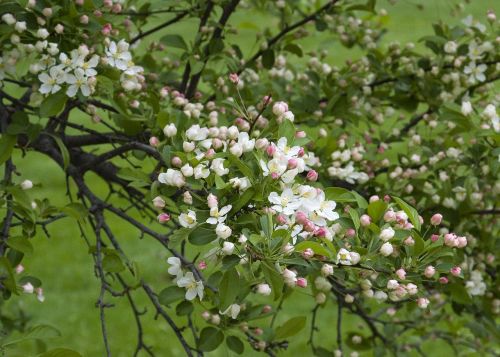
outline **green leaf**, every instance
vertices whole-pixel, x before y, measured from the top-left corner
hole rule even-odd
[[[88,210],[87,209],[84,205],[80,203],[74,202],[75,203],[71,203],[60,209],[60,211],[64,213],[82,223],[84,221],[88,214]]]
[[[398,197],[393,196],[393,198],[404,212],[407,214],[411,222],[417,231],[420,231],[421,227],[419,216],[418,212],[404,201]]]
[[[276,336],[275,334],[276,339],[282,339],[296,335],[299,332],[305,327],[307,320],[305,316],[300,316],[292,318],[287,321],[281,326],[276,329]]]
[[[287,139],[288,145],[292,145],[291,144],[295,137],[296,130],[294,124],[289,120],[283,120],[283,121],[280,125],[278,131],[278,135],[281,139],[281,137],[286,137]]]
[[[253,187],[249,187],[241,196],[236,195],[236,200],[237,201],[233,202],[233,206],[231,212],[235,212],[233,213],[239,212],[241,208],[242,208],[251,200],[255,193],[255,189]]]
[[[42,117],[47,117],[56,116],[61,113],[64,108],[69,97],[62,90],[54,94],[49,95],[41,104],[39,110],[39,115]]]
[[[205,245],[213,241],[217,238],[215,231],[215,227],[214,225],[211,229],[203,228],[203,226],[199,226],[189,233],[189,237],[188,239],[191,244],[196,245]]]
[[[31,243],[27,238],[20,236],[14,236],[9,238],[8,238],[6,242],[9,247],[25,254],[29,254],[33,253],[33,247]]]
[[[185,316],[191,314],[194,309],[194,308],[193,304],[189,301],[181,301],[176,307],[176,314],[179,316]]]
[[[11,156],[14,147],[16,143],[17,136],[11,135],[3,134],[1,138],[0,139],[0,165],[1,165],[8,160]]]
[[[388,206],[388,205],[385,201],[381,200],[377,200],[377,201],[370,202],[367,208],[368,215],[370,216],[373,222],[378,222],[382,216],[383,216]]]
[[[186,291],[186,290],[177,286],[171,286],[164,289],[159,293],[158,298],[160,304],[167,306],[174,302],[184,299]]]
[[[350,191],[344,188],[338,187],[329,187],[324,190],[325,193],[325,197],[330,200],[333,200],[337,202],[356,202],[356,199]]]
[[[262,63],[265,69],[270,69],[274,66],[275,60],[275,55],[273,50],[271,49],[266,49],[262,54]]]
[[[448,285],[448,287],[451,293],[452,300],[460,304],[471,304],[472,300],[468,293],[463,284],[455,283],[453,283]]]
[[[360,220],[359,215],[357,211],[351,207],[349,207],[349,214],[353,222],[356,229],[357,230],[359,230],[360,226]]]
[[[293,43],[288,43],[284,48],[284,50],[292,53],[298,56],[298,57],[302,57],[303,56],[303,52],[302,48],[298,45]]]
[[[237,166],[241,173],[243,174],[251,180],[254,179],[254,173],[243,161],[232,154],[228,154],[227,156],[229,160],[233,165]]]
[[[229,348],[229,349],[238,354],[242,354],[244,351],[244,345],[243,343],[238,337],[234,336],[227,336],[226,341],[226,343]]]
[[[175,34],[164,35],[160,40],[160,42],[161,42],[167,46],[181,49],[186,50],[188,49],[187,45],[183,38],[179,35]]]
[[[198,345],[199,349],[206,352],[209,352],[214,350],[223,342],[224,338],[222,331],[213,327],[206,327],[201,331]]]
[[[284,283],[283,279],[281,275],[273,266],[266,262],[262,262],[264,263],[261,265],[263,273],[266,279],[266,281],[270,283],[275,301],[278,300],[282,293]]]
[[[12,335],[2,342],[2,347],[10,346],[28,340],[42,340],[44,339],[60,337],[61,333],[55,328],[49,325],[41,324],[43,325],[38,325],[31,328],[22,334],[21,335],[15,334]]]
[[[60,137],[57,136],[53,134],[47,134],[49,135],[55,140],[58,146],[62,156],[63,162],[63,168],[66,170],[69,164],[70,160],[70,155],[68,150],[63,142]]]
[[[102,266],[105,271],[114,273],[118,273],[124,270],[125,268],[121,258],[117,252],[114,252],[110,253],[106,253],[106,254],[102,262]]]
[[[219,285],[220,311],[226,310],[229,305],[233,304],[240,291],[241,284],[239,275],[235,268],[229,270],[225,272]]]
[[[331,257],[332,252],[330,252],[323,246],[320,243],[313,241],[306,240],[299,243],[295,246],[295,251],[300,252],[301,252],[309,248],[313,250],[315,254],[320,255],[327,257]]]
[[[38,357],[82,357],[82,355],[76,351],[65,348],[57,348],[48,351],[39,355]]]

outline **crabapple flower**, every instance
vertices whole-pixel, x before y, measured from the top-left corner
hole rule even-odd
[[[380,251],[382,255],[387,257],[388,256],[392,254],[394,250],[392,244],[391,244],[387,242],[381,246]]]
[[[181,187],[185,185],[185,181],[184,177],[180,171],[172,169],[168,169],[166,173],[160,173],[158,176],[158,181],[161,183],[177,187]]]
[[[84,96],[90,96],[94,89],[92,83],[91,77],[87,77],[84,70],[81,68],[77,68],[74,70],[74,74],[66,74],[66,83],[70,84],[66,92],[69,97],[74,97],[77,93],[79,89]]]
[[[49,70],[48,74],[44,72],[39,74],[38,78],[42,84],[40,87],[40,93],[45,94],[53,94],[57,92],[61,89],[61,84],[65,83],[65,79],[66,73],[56,66],[52,66]]]
[[[201,301],[203,299],[204,291],[204,287],[202,281],[197,281],[194,277],[193,272],[187,272],[184,276],[177,278],[177,284],[178,286],[186,289],[185,299],[189,301],[193,300],[197,295]]]
[[[206,223],[213,224],[224,223],[227,217],[227,213],[231,210],[232,206],[233,205],[228,205],[223,207],[222,207],[220,211],[219,210],[217,206],[210,209],[210,216],[206,221]]]
[[[417,300],[417,304],[419,308],[424,309],[426,309],[428,306],[430,302],[427,298],[418,298]]]
[[[275,192],[270,192],[268,199],[273,205],[271,208],[277,212],[285,214],[290,215],[294,214],[297,209],[301,206],[301,202],[297,200],[293,193],[292,189],[286,188],[280,195]]]
[[[33,185],[32,181],[28,180],[24,180],[20,185],[23,190],[27,190],[32,188],[33,186]]]
[[[181,262],[179,258],[177,257],[169,257],[167,260],[168,264],[170,264],[170,266],[167,271],[168,271],[169,274],[177,277],[178,278],[182,276]]]
[[[171,123],[169,124],[167,124],[163,129],[163,131],[166,137],[172,137],[176,135],[177,133],[177,129],[175,125],[176,124]]]
[[[152,201],[154,207],[160,209],[164,208],[166,204],[165,200],[159,196],[156,196]]]
[[[218,223],[215,230],[217,236],[222,239],[226,239],[231,236],[232,232],[231,228],[223,223]]]
[[[487,68],[486,64],[482,64],[478,65],[477,66],[475,62],[471,62],[470,64],[464,67],[464,73],[469,75],[469,82],[474,83],[476,82],[476,80],[480,82],[484,82],[486,79],[486,75],[485,77],[484,73],[487,69]]]
[[[288,269],[284,269],[282,273],[282,274],[285,284],[292,287],[296,285],[297,280],[296,273]]]
[[[270,295],[272,291],[269,285],[264,283],[257,285],[257,293],[261,295],[268,296]]]
[[[188,228],[192,228],[196,225],[197,221],[195,212],[189,209],[187,213],[183,213],[179,215],[179,223],[184,227]]]
[[[230,315],[232,319],[237,319],[238,316],[241,310],[241,306],[238,304],[231,304],[224,312],[218,311],[221,313],[219,314],[225,315],[229,314],[229,317]]]
[[[130,45],[124,40],[120,40],[118,43],[111,41],[108,46],[105,50],[106,58],[107,62],[110,66],[115,67],[121,70],[125,70],[127,69],[132,58],[131,54],[128,50]]]
[[[32,284],[28,282],[29,283],[27,283],[23,285],[22,284],[23,291],[24,293],[31,294],[34,292],[34,286]]]
[[[348,265],[354,265],[360,262],[360,257],[359,253],[355,252],[350,252],[346,249],[345,248],[341,248],[338,253],[337,256],[336,262],[337,264]]]
[[[386,242],[394,237],[395,233],[394,229],[392,227],[388,227],[388,228],[383,229],[380,234],[380,239],[385,242]]]
[[[229,173],[229,168],[224,168],[224,162],[225,160],[221,158],[217,158],[213,160],[210,168],[213,171],[219,176],[223,176]]]
[[[222,251],[223,254],[226,255],[231,255],[234,251],[235,247],[234,243],[225,241],[223,244]]]

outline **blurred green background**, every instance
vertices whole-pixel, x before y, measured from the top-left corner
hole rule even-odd
[[[31,323],[48,323],[62,331],[62,337],[47,341],[50,347],[67,347],[78,351],[85,356],[104,356],[99,319],[99,312],[95,305],[99,292],[99,281],[94,277],[93,261],[74,221],[67,218],[49,226],[50,238],[46,237],[41,230],[33,240],[36,253],[25,258],[24,263],[27,272],[37,276],[42,280],[46,298],[45,302],[39,303],[33,295],[25,295],[11,301],[3,308],[5,312],[21,310],[31,319]],[[457,18],[449,14],[457,2],[451,0],[399,1],[393,5],[386,1],[378,1],[377,9],[384,8],[388,11],[387,26],[388,31],[383,41],[417,42],[418,38],[432,32],[432,23],[441,20],[450,23],[457,23],[468,13],[486,23],[485,14],[488,9],[500,10],[500,0],[473,0]],[[166,254],[159,245],[149,238],[140,239],[137,231],[109,216],[109,221],[127,254],[139,263],[145,280],[159,290],[169,284],[169,278],[166,272]],[[23,175],[19,180],[29,178],[38,185],[32,192],[39,198],[48,197],[54,205],[66,205],[64,173],[52,162],[40,154],[29,153],[26,157],[15,157],[15,164]],[[114,308],[106,309],[110,345],[114,356],[132,356],[136,341],[136,326],[126,299],[107,298],[107,302],[115,304]],[[154,311],[149,307],[143,321],[146,343],[153,346],[158,356],[183,356],[182,349],[164,321],[154,321]],[[322,33],[301,43],[308,51],[318,48],[328,50],[330,63],[340,65],[347,59],[357,59],[361,51],[345,49]],[[332,349],[335,337],[336,310],[331,303],[318,314],[319,326],[324,326],[316,335],[316,344]],[[253,20],[256,26],[267,21],[277,21],[264,14],[256,14],[251,19],[245,12],[235,13],[231,23],[236,26],[246,23],[238,35],[240,43],[247,44],[248,52],[253,51],[252,47],[255,37],[255,30],[249,29],[248,22]],[[297,290],[295,296],[286,303],[284,312],[279,317],[278,324],[293,316],[304,315],[309,316],[315,301]],[[280,354],[284,356],[308,353],[307,343],[310,317],[308,318],[308,328],[290,342],[289,349]],[[439,342],[428,342],[422,348],[429,355],[453,355],[452,350]],[[157,38],[169,32],[193,33],[195,21],[173,27],[147,39]],[[347,317],[345,331],[369,332],[353,317]],[[7,356],[28,356],[33,350],[32,344],[24,344],[16,350],[7,351]],[[89,176],[90,183],[96,191],[105,194],[107,185],[98,178]],[[134,291],[133,295],[139,307],[149,306],[145,295],[140,291]],[[96,127],[86,116],[76,113],[72,120]],[[224,345],[210,355],[217,356],[229,356],[233,354]],[[245,356],[255,355],[247,346]],[[178,318],[180,326],[186,323],[184,318]],[[417,8],[417,4],[423,5],[422,11]],[[162,17],[158,17],[157,22],[164,21]]]

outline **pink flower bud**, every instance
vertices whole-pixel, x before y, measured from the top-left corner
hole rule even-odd
[[[295,137],[298,138],[304,138],[306,137],[306,133],[303,131],[298,131],[295,133]]]
[[[215,155],[215,150],[211,148],[210,149],[209,148],[205,154],[205,157],[209,159],[212,159]]]
[[[313,182],[317,181],[319,175],[318,174],[315,170],[310,170],[307,174],[306,179],[309,181]]]
[[[305,155],[305,151],[304,148],[300,147],[299,151],[297,155],[300,157],[303,157]]]
[[[112,28],[112,25],[110,23],[106,23],[108,24],[105,24],[101,30],[101,32],[104,36],[108,36],[111,32]]]
[[[414,239],[411,237],[409,237],[404,240],[404,244],[408,246],[413,246],[415,243]]]
[[[157,147],[158,146],[160,142],[158,138],[154,136],[149,139],[149,144],[154,147]]]
[[[417,300],[417,304],[419,308],[424,309],[429,305],[429,300],[426,298],[418,298]]]
[[[349,228],[348,230],[347,228],[346,235],[348,237],[354,237],[356,233],[356,232],[353,228]]]
[[[239,77],[237,73],[231,73],[229,76],[230,81],[235,84],[237,84],[239,81]]]
[[[120,13],[122,9],[122,7],[120,3],[117,3],[113,4],[111,11],[114,13]]]
[[[15,268],[16,275],[17,274],[21,274],[24,270],[24,266],[20,264],[18,264]]]
[[[204,320],[207,321],[211,318],[211,315],[209,311],[204,311],[201,315]]]
[[[84,4],[84,0],[75,0],[75,4],[79,6],[82,6]]]
[[[218,206],[218,200],[216,196],[212,194],[209,194],[207,198],[207,203],[209,208],[213,208]]]
[[[315,253],[314,252],[311,248],[309,248],[305,249],[302,253],[302,257],[305,259],[309,259],[313,257]]]
[[[297,284],[297,286],[302,288],[306,288],[308,284],[306,279],[302,277],[298,277],[300,278],[297,278],[296,286]]]
[[[299,210],[296,214],[295,219],[296,217],[296,222],[302,225],[304,225],[307,221],[307,216],[304,212],[300,211]]]
[[[453,233],[447,233],[446,235],[445,233],[444,240],[446,246],[452,247],[456,246],[458,242],[457,241],[457,236]]]
[[[303,226],[304,226],[304,230],[306,230],[308,232],[314,232],[316,228],[315,224],[311,221],[310,220],[306,220],[306,221]]]
[[[314,231],[314,235],[318,237],[325,237],[327,234],[327,229],[324,227],[320,227],[318,228]]]
[[[436,272],[435,268],[432,266],[428,266],[425,268],[424,275],[424,276],[428,278],[432,278]]]
[[[430,221],[432,225],[436,226],[440,224],[441,224],[443,216],[441,214],[437,213],[431,217]]]
[[[431,239],[432,242],[436,242],[439,238],[439,235],[437,234],[432,234],[430,239]]]
[[[396,271],[396,274],[400,280],[405,280],[406,276],[406,271],[403,269],[401,268]]]
[[[279,214],[276,218],[277,222],[281,225],[283,225],[287,223],[288,221],[286,217],[287,216],[285,216],[281,214]]]
[[[467,246],[467,238],[463,236],[457,238],[457,247],[460,248],[465,248],[463,247]]]
[[[448,282],[448,278],[446,277],[440,277],[439,280],[440,283],[443,284],[447,284]]]
[[[160,213],[162,214],[158,215],[158,222],[163,224],[164,223],[168,222],[169,220],[170,222],[170,215],[166,213]]]
[[[103,13],[102,15],[102,11],[98,10],[94,10],[94,13],[93,11],[94,16],[98,17],[102,17]]]
[[[159,195],[152,200],[153,202],[153,206],[156,208],[161,209],[165,207],[166,203]]]
[[[387,222],[391,222],[396,220],[396,213],[394,211],[390,210],[388,210],[384,215],[384,220]]]
[[[179,157],[175,156],[171,159],[171,162],[172,166],[177,167],[181,167],[182,165],[182,161]]]
[[[260,328],[255,328],[253,332],[254,332],[255,335],[259,336],[263,334],[263,330]]]
[[[266,154],[267,152],[268,156],[272,157],[276,151],[276,147],[272,144],[268,145],[266,149]]]
[[[370,203],[373,202],[380,200],[380,197],[378,195],[374,195],[370,197],[369,200]]]
[[[454,276],[459,276],[461,273],[461,268],[457,266],[456,266],[452,268],[451,267],[450,273]]]
[[[371,219],[369,215],[363,214],[360,218],[360,222],[363,227],[370,225],[371,221]]]
[[[288,160],[288,169],[294,169],[296,168],[298,164],[297,159],[293,158],[292,158]]]
[[[391,197],[389,195],[385,195],[384,197],[384,201],[386,202],[390,202],[391,201]]]
[[[279,179],[280,175],[276,172],[272,172],[274,173],[271,173],[271,178],[275,180]]]
[[[269,305],[265,305],[262,309],[262,313],[265,314],[270,313],[272,311],[272,307]]]
[[[203,270],[207,268],[207,265],[205,261],[203,260],[198,263],[198,268],[199,270]]]
[[[82,15],[79,20],[81,24],[88,24],[89,20],[88,16],[86,15]]]

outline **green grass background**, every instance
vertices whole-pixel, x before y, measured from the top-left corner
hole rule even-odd
[[[47,239],[41,230],[32,241],[37,253],[25,258],[24,264],[28,273],[38,276],[43,282],[46,298],[45,303],[39,303],[34,296],[24,295],[9,302],[3,308],[5,312],[21,310],[31,319],[31,323],[47,323],[56,327],[62,332],[62,337],[48,341],[49,347],[66,347],[74,349],[86,356],[103,356],[104,352],[97,309],[95,305],[99,292],[98,280],[94,276],[93,261],[75,223],[70,219],[65,219],[49,226],[51,237]],[[431,24],[436,21],[457,22],[465,16],[451,17],[450,11],[456,2],[450,0],[400,1],[394,6],[385,1],[380,1],[376,8],[386,8],[390,14],[387,25],[389,31],[383,41],[417,42],[418,37],[432,33]],[[146,238],[140,240],[138,232],[110,216],[109,220],[119,240],[130,257],[138,261],[146,281],[158,288],[168,285],[166,254],[152,239]],[[49,197],[53,205],[66,205],[64,174],[55,164],[40,154],[29,153],[25,158],[15,157],[15,163],[22,175],[19,179],[30,178],[38,185],[32,191],[38,197]],[[106,310],[110,344],[114,356],[131,356],[135,348],[136,328],[131,312],[125,299],[107,298],[116,307]],[[145,295],[139,291],[132,293],[140,307],[148,306],[148,313],[143,317],[146,343],[153,345],[158,356],[179,356],[183,354],[179,344],[165,323],[153,319],[154,313],[147,303]],[[304,47],[311,50],[320,47],[329,51],[329,60],[334,64],[340,65],[347,59],[359,57],[360,51],[343,49],[324,35],[303,42]],[[318,344],[328,348],[334,347],[336,310],[331,304],[320,312],[318,319],[322,328],[317,334],[316,340]],[[297,315],[309,315],[314,305],[313,299],[300,292],[295,292],[293,298],[285,304],[285,310],[278,319],[278,323]],[[464,12],[483,19],[487,9],[500,10],[500,2],[495,0],[473,0]],[[308,331],[304,330],[302,334],[292,339],[288,350],[280,354],[286,356],[301,354],[310,355],[307,345]],[[452,355],[452,351],[441,343],[425,343],[423,348],[430,355]],[[33,344],[26,344],[7,352],[7,356],[29,356],[34,350]],[[354,318],[347,318],[345,331],[368,331]],[[242,30],[239,35],[242,43],[253,44],[254,32],[250,30]],[[106,185],[98,178],[88,176],[92,185],[98,192],[106,193]],[[246,14],[235,14],[232,23],[236,25],[249,20]],[[232,356],[231,352],[223,345],[212,356]],[[174,32],[180,30],[192,32],[192,23],[168,30]],[[250,19],[257,23],[271,20],[261,13]],[[87,117],[77,115],[72,119],[93,126]],[[418,10],[416,4],[424,4],[424,10]],[[245,355],[255,355],[246,348]],[[177,319],[183,325],[184,319]]]

